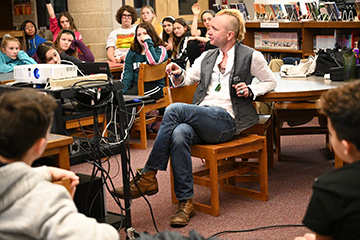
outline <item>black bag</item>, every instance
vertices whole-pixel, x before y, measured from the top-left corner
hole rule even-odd
[[[329,49],[323,50],[325,49],[320,49],[317,54],[318,56],[316,62],[316,66],[315,70],[313,74],[317,76],[324,76],[324,74],[330,73],[330,68],[337,67],[342,67],[343,65],[343,54],[345,53],[346,49],[346,48],[341,49],[337,48],[333,48],[335,49]]]

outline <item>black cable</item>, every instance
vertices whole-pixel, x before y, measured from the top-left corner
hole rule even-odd
[[[251,229],[243,230],[232,230],[222,231],[214,234],[207,238],[206,239],[206,240],[210,240],[215,237],[222,234],[235,233],[239,233],[255,231],[260,230],[274,228],[292,227],[305,227],[305,225],[289,224],[285,225],[273,225],[261,227]]]

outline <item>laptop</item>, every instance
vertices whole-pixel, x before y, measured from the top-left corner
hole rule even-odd
[[[110,68],[107,62],[85,62],[81,63],[75,63],[76,66],[78,66],[78,68],[84,75],[88,75],[95,74],[103,73],[107,74],[108,78],[112,78],[112,74],[111,73]],[[78,76],[82,76],[82,74],[78,72]]]

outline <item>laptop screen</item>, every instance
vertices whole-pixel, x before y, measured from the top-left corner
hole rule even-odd
[[[107,62],[85,62],[83,63],[75,63],[75,65],[77,65],[79,70],[85,75],[89,75],[93,74],[104,73],[110,78],[112,78],[112,74],[111,73],[110,68]],[[78,76],[82,76],[81,73],[78,72]]]

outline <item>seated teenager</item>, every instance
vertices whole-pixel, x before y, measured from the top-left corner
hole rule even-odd
[[[57,38],[59,33],[62,29],[66,29],[74,31],[75,37],[76,39],[81,40],[82,40],[82,35],[78,32],[74,22],[74,20],[70,13],[65,11],[66,12],[62,12],[59,16],[59,19],[57,19],[53,8],[51,4],[51,0],[45,0],[47,9],[49,15],[50,27],[50,31],[52,32],[53,36],[53,41],[55,42]]]
[[[47,41],[39,45],[39,46],[36,53],[33,57],[37,63],[56,64],[61,64],[61,60],[66,60],[62,62],[68,65],[68,62],[77,63],[81,63],[82,61],[77,58],[76,57],[67,55],[65,52],[59,52],[55,47],[52,42],[48,41]]]
[[[124,5],[117,11],[116,16],[116,20],[121,26],[121,27],[111,32],[107,40],[107,47],[106,45],[107,55],[108,59],[113,62],[120,63],[124,62],[126,55],[130,48],[131,44],[134,39],[136,25],[132,25],[137,21],[137,14],[136,10],[132,7],[128,5]]]
[[[190,64],[192,65],[196,58],[200,56],[202,52],[212,49],[216,48],[216,46],[210,44],[210,40],[209,38],[208,31],[210,28],[210,24],[211,20],[215,17],[215,12],[211,10],[205,10],[201,15],[201,19],[205,28],[198,28],[198,17],[201,11],[199,4],[195,3],[192,7],[193,16],[193,20],[191,28],[191,35],[192,35],[189,39],[188,47],[189,57]]]
[[[161,63],[167,60],[167,54],[163,42],[155,31],[154,27],[148,23],[140,23],[137,27],[135,33],[135,37],[134,41],[131,46],[130,50],[126,56],[124,68],[121,79],[124,85],[123,93],[130,95],[138,95],[138,90],[137,86],[139,71],[140,64],[144,63],[152,65],[156,65]],[[162,88],[163,88],[165,83],[164,79],[153,82],[145,83],[145,94],[152,98],[157,99],[161,97],[163,92]]]
[[[329,90],[323,94],[320,100],[320,112],[324,114],[327,118],[328,127],[330,136],[330,141],[336,155],[347,164],[341,168],[332,170],[315,179],[312,187],[313,193],[309,203],[308,208],[303,220],[304,225],[314,232],[298,238],[297,236],[296,240],[307,240],[360,239],[360,230],[359,226],[360,218],[360,193],[359,189],[360,175],[360,114],[360,81],[357,80]]]
[[[52,239],[63,240],[74,239],[101,240],[118,240],[119,236],[117,230],[110,225],[98,222],[94,219],[79,213],[69,192],[62,186],[49,182],[65,178],[69,178],[71,182],[71,189],[73,194],[80,179],[72,172],[57,168],[44,166],[35,168],[31,167],[32,163],[41,156],[45,150],[54,112],[58,105],[52,97],[33,89],[23,89],[5,93],[0,96],[0,195],[1,202],[0,207],[0,239],[37,239],[48,240]]]
[[[9,35],[5,35],[1,42],[0,61],[0,73],[5,73],[14,71],[14,66],[20,65],[31,64],[36,64],[35,60],[28,56],[28,54],[22,50],[20,50],[20,43],[18,39]]]
[[[63,52],[69,56],[73,56],[85,62],[92,62],[96,61],[92,53],[88,47],[81,41],[75,38],[75,35],[73,31],[65,29],[64,29],[60,31],[56,40],[53,45],[58,49],[59,53]],[[78,52],[77,49],[81,51],[81,53]]]
[[[186,69],[186,66],[189,60],[187,48],[188,41],[190,36],[190,28],[187,22],[184,18],[176,18],[173,27],[174,36],[173,44],[172,61],[178,64],[181,68]]]
[[[160,37],[161,37],[164,42],[167,52],[168,57],[171,57],[173,48],[173,25],[175,21],[175,18],[171,16],[166,16],[162,21],[163,29],[164,29]]]
[[[26,51],[29,56],[33,56],[36,52],[37,47],[42,43],[46,41],[47,40],[41,37],[37,34],[37,28],[34,22],[30,20],[26,20],[20,25],[20,29],[24,31],[26,39]]]
[[[157,20],[156,15],[154,10],[151,6],[147,5],[146,5],[142,7],[140,11],[141,14],[140,19],[140,23],[146,22],[151,24],[154,28],[156,33],[160,36],[161,32],[163,31],[163,27],[161,25]]]

